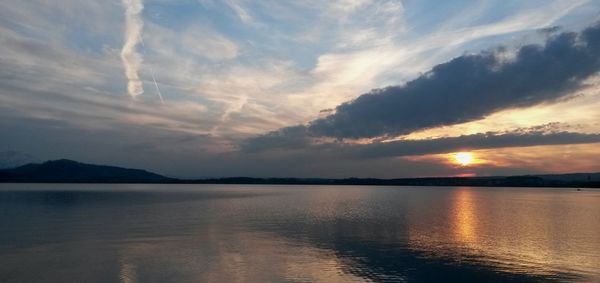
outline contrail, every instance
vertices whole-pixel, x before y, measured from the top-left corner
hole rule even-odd
[[[164,103],[164,100],[161,92],[155,77],[155,73],[152,67],[153,66],[149,66],[151,72],[152,78],[156,88],[157,92],[157,94],[162,103]],[[139,39],[141,44],[143,48],[142,52],[145,53],[145,48],[146,50],[145,44],[143,38],[140,33]]]
[[[141,13],[143,9],[143,5],[142,0],[121,0],[125,8],[125,30],[124,37],[125,41],[121,51],[121,57],[125,70],[125,74],[128,80],[127,90],[130,96],[135,97],[143,93],[144,92],[143,85],[139,77],[138,72],[143,60],[140,54],[137,52],[136,47],[139,42],[141,33],[143,28],[143,21],[141,17]]]
[[[155,76],[154,72],[150,66],[151,70],[152,78],[154,82],[157,92],[158,96],[161,101],[161,103],[164,103],[164,100],[159,87],[155,78]]]

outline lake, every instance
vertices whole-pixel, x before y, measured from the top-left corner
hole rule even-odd
[[[584,189],[524,188],[425,187],[230,185],[52,184],[0,184],[0,282],[486,282],[600,282],[600,190]]]

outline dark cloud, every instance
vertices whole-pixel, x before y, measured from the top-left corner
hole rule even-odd
[[[310,140],[308,136],[307,127],[301,125],[297,126],[288,127],[259,136],[242,141],[240,146],[244,152],[257,152],[267,150],[280,148],[281,149],[287,149],[302,148],[310,144]]]
[[[513,61],[503,62],[496,52],[487,52],[475,55],[465,55],[436,66],[428,73],[402,86],[389,87],[373,91],[347,103],[337,106],[335,114],[313,121],[308,127],[310,133],[317,136],[326,136],[340,138],[360,138],[393,135],[407,134],[417,130],[477,120],[502,109],[531,106],[544,102],[551,101],[569,94],[580,86],[582,81],[600,69],[600,49],[598,45],[598,38],[600,34],[600,25],[586,29],[579,37],[576,33],[563,33],[548,40],[545,46],[529,45],[519,48]]]
[[[537,30],[538,32],[542,34],[549,35],[559,32],[561,29],[561,27],[559,26],[549,26],[551,27],[542,28]]]
[[[374,143],[366,145],[356,145],[348,146],[344,155],[351,156],[355,158],[364,159],[388,157],[433,154],[470,150],[513,147],[522,147],[542,145],[553,145],[576,144],[596,143],[600,142],[600,134],[587,134],[568,132],[558,132],[550,133],[543,131],[535,131],[531,132],[515,131],[516,132],[498,133],[494,132],[433,139],[417,140],[403,140],[391,142],[379,143]]]
[[[466,135],[415,140],[411,139],[402,139],[394,141],[375,141],[367,144],[359,143],[348,143],[341,141],[336,141],[324,143],[311,143],[307,136],[305,127],[294,127],[286,128],[282,131],[274,132],[253,139],[247,140],[242,144],[243,152],[251,154],[267,154],[267,151],[283,153],[288,151],[290,154],[299,153],[338,161],[345,160],[353,162],[377,159],[388,159],[394,157],[434,154],[463,151],[499,148],[522,147],[549,145],[589,144],[600,143],[600,134],[590,134],[567,131],[572,125],[555,122],[526,128],[518,128],[512,131],[490,132]]]
[[[436,66],[429,72],[403,86],[393,86],[374,90],[355,99],[337,106],[333,114],[313,121],[308,124],[281,129],[246,141],[242,144],[242,150],[255,150],[272,146],[293,147],[306,143],[306,138],[299,134],[304,133],[310,137],[330,137],[340,139],[369,138],[387,136],[397,136],[425,129],[467,122],[481,119],[495,112],[506,109],[533,106],[541,103],[558,101],[572,95],[574,91],[582,87],[583,81],[600,70],[600,22],[580,33],[568,32],[558,34],[548,39],[545,45],[527,45],[518,49],[512,58],[506,59],[507,50],[502,48],[473,55],[465,55]]]
[[[407,176],[448,175],[452,169],[440,164],[416,162],[396,157],[433,154],[439,154],[451,152],[499,148],[522,147],[546,145],[600,144],[600,134],[591,134],[557,131],[555,126],[551,124],[525,129],[520,129],[508,132],[492,132],[454,137],[448,137],[418,140],[401,140],[390,142],[378,142],[367,144],[350,144],[342,142],[335,142],[323,144],[286,144],[285,150],[281,150],[280,144],[274,135],[262,140],[263,149],[271,148],[276,150],[246,152],[238,153],[233,163],[244,164],[246,172],[259,176],[274,174],[289,176],[297,174],[306,174],[303,176],[320,176],[324,174],[328,176]],[[498,168],[487,168],[479,173],[491,174],[506,173],[533,173],[523,168],[515,171],[502,171]]]

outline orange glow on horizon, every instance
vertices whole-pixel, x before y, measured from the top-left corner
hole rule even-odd
[[[442,164],[448,166],[449,171],[445,176],[449,175],[458,176],[463,174],[488,175],[484,170],[491,170],[503,168],[516,168],[518,169],[527,168],[531,171],[539,173],[551,173],[598,172],[600,168],[597,161],[600,159],[600,143],[591,143],[587,144],[563,145],[546,145],[523,147],[515,147],[484,149],[469,151],[473,156],[472,162],[467,166],[463,166],[455,160],[455,155],[459,152],[436,154],[429,154],[417,156],[411,156],[401,157],[404,159],[417,162],[426,162]],[[504,173],[490,173],[492,174],[502,174]]]
[[[462,173],[454,175],[454,177],[474,177],[478,175],[475,173]]]

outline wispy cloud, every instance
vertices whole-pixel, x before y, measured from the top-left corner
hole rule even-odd
[[[144,6],[143,5],[142,0],[121,0],[125,9],[125,24],[124,39],[125,41],[121,50],[121,57],[125,70],[125,74],[128,80],[127,88],[128,92],[131,97],[136,97],[144,92],[143,84],[139,76],[139,70],[143,61],[142,57],[135,47],[140,43],[144,24],[141,14]]]
[[[240,20],[245,23],[250,24],[255,24],[254,20],[250,14],[244,9],[238,1],[234,0],[226,0],[227,5],[232,9]]]

